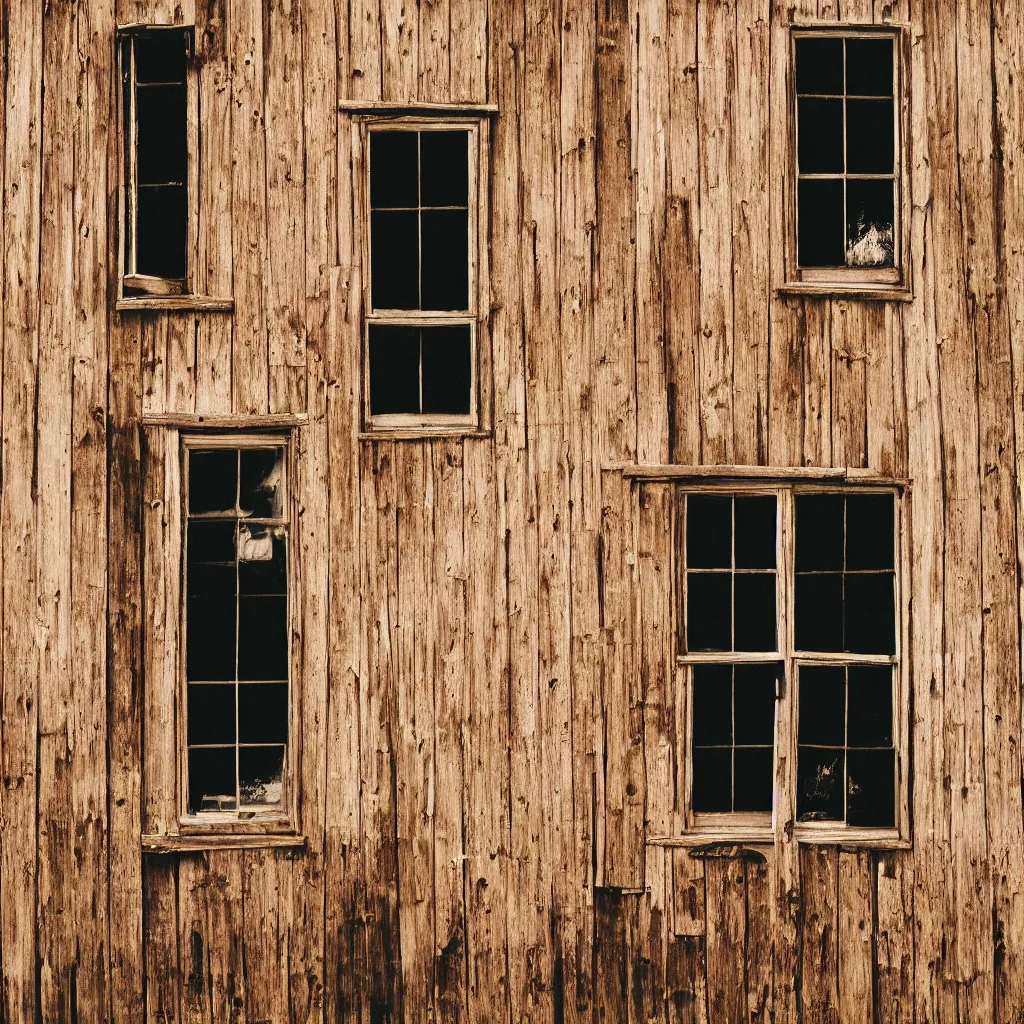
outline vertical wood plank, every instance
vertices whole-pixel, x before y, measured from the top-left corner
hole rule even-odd
[[[349,74],[347,78],[339,77],[339,94],[354,99],[379,99],[383,97],[382,74],[382,20],[380,0],[350,0],[348,7],[348,42],[349,48],[347,66]]]
[[[427,102],[449,102],[451,95],[451,73],[450,62],[451,40],[451,19],[450,0],[423,0],[418,6],[419,25],[417,34],[419,42],[417,99]]]
[[[876,994],[878,1024],[903,1024],[914,1019],[915,974],[914,969],[914,868],[912,856],[905,853],[876,854],[875,886],[877,914],[876,937],[877,989]]]
[[[486,102],[488,95],[488,60],[489,4],[480,0],[449,0],[450,9],[449,57],[451,78],[450,93],[452,102]]]
[[[751,1024],[767,1024],[773,1017],[772,949],[775,937],[772,932],[771,895],[769,871],[767,859],[774,854],[770,848],[764,848],[765,861],[752,858],[746,860],[746,944],[745,948],[747,1011]]]
[[[143,997],[147,1024],[173,1024],[180,1019],[180,979],[178,953],[178,915],[177,866],[173,858],[148,858],[143,870],[144,939],[143,958],[145,967]]]
[[[867,334],[878,329],[878,305],[841,301],[831,302],[832,324],[832,463],[838,466],[859,467],[866,465],[867,431],[867,401],[866,386]]]
[[[801,941],[801,996],[802,1012],[807,1020],[829,1024],[838,1021],[839,994],[838,981],[838,954],[837,931],[839,906],[838,851],[836,847],[811,846],[800,848],[800,873],[803,914]]]
[[[713,856],[705,862],[707,910],[707,992],[709,1020],[744,1021],[747,1017],[747,1004],[745,984],[745,945],[746,879],[743,859]]]
[[[831,299],[807,299],[803,304],[803,316],[796,321],[802,330],[801,343],[803,355],[803,464],[810,466],[832,466],[833,435],[834,423],[832,404],[833,382],[833,359]]]
[[[838,859],[838,1013],[841,1024],[873,1024],[874,1015],[873,992],[873,974],[875,963],[873,940],[874,910],[871,855],[867,851],[855,853],[840,852]]]
[[[676,848],[672,853],[673,924],[666,954],[666,1001],[667,1019],[674,1024],[700,1024],[709,1020],[707,1001],[706,923],[704,862],[690,857],[688,849]]]
[[[412,101],[417,97],[419,48],[418,37],[418,2],[414,0],[380,0],[380,19],[379,23],[382,78],[382,98],[391,101]]]

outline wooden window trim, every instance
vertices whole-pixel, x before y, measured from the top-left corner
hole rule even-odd
[[[906,481],[880,476],[846,482],[830,470],[817,470],[795,477],[782,469],[774,479],[764,475],[744,476],[741,467],[721,467],[723,476],[701,476],[698,467],[689,467],[690,475],[662,477],[678,480],[676,508],[682,494],[776,494],[778,499],[777,574],[778,661],[785,667],[775,726],[775,763],[778,770],[780,735],[787,737],[787,785],[781,799],[777,790],[772,813],[738,813],[694,814],[691,803],[693,723],[692,665],[771,661],[771,653],[720,652],[678,653],[676,677],[682,708],[680,831],[672,836],[648,836],[649,844],[688,847],[709,844],[770,844],[776,840],[780,804],[792,814],[794,838],[805,844],[838,844],[860,848],[899,849],[910,848],[910,694],[908,644],[909,629],[908,508]],[[795,572],[795,495],[827,492],[846,494],[891,492],[895,499],[894,538],[896,633],[895,655],[865,655],[795,651],[793,627]],[[894,666],[893,723],[896,783],[894,828],[866,828],[835,821],[803,822],[795,821],[798,689],[795,684],[797,666],[805,664],[888,664]],[[681,553],[685,541],[683,516],[675,514],[672,579],[673,635],[678,646],[684,610],[685,567]],[[663,467],[666,471],[686,467]],[[735,469],[735,476],[723,475]]]
[[[490,343],[488,325],[489,269],[487,247],[490,118],[495,112],[488,107],[479,109],[456,105],[415,106],[411,115],[407,106],[391,110],[371,107],[372,112],[352,113],[353,130],[355,202],[363,265],[360,365],[362,423],[360,438],[420,439],[437,436],[488,436],[490,427]],[[371,221],[369,175],[369,134],[374,131],[441,131],[454,129],[470,131],[469,204],[469,309],[466,313],[410,310],[375,310],[371,298]],[[466,415],[414,414],[370,414],[369,327],[372,323],[417,326],[470,325],[471,362],[470,412]],[[357,109],[364,112],[367,106],[360,104]]]
[[[782,196],[785,231],[784,280],[776,289],[777,294],[832,296],[869,301],[912,301],[911,250],[911,212],[910,49],[911,40],[909,26],[895,23],[867,24],[807,20],[792,24],[789,29],[786,76],[788,114],[786,150],[787,170]],[[795,45],[800,36],[859,38],[887,36],[895,40],[894,76],[896,187],[894,238],[898,250],[892,268],[799,268],[797,261],[797,179]]]

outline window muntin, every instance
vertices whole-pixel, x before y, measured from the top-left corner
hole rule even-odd
[[[144,27],[125,31],[120,38],[125,172],[124,213],[123,290],[125,294],[181,294],[187,291],[189,234],[189,185],[188,112],[192,90],[189,69],[194,31],[187,27]]]
[[[805,280],[896,283],[902,278],[901,204],[898,34],[891,31],[796,30],[793,34],[795,208],[794,253],[796,277]]]
[[[189,439],[185,445],[185,681],[186,781],[183,810],[186,816],[235,820],[284,816],[288,763],[290,684],[287,450],[286,441],[268,437],[217,440]]]

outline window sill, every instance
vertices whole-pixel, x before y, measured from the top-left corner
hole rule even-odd
[[[115,308],[118,312],[146,311],[150,310],[163,311],[187,311],[232,312],[234,307],[233,298],[198,295],[173,295],[161,296],[152,295],[121,297],[116,301]]]
[[[468,425],[456,427],[430,427],[426,426],[418,428],[384,428],[361,431],[358,435],[359,441],[398,441],[405,440],[412,441],[429,440],[491,438],[491,431]]]
[[[144,834],[141,838],[141,852],[160,854],[169,853],[272,848],[304,848],[307,842],[305,835],[290,833],[205,833],[201,834]]]
[[[817,826],[797,825],[794,830],[794,837],[798,843],[805,845],[832,845],[855,849],[907,850],[912,849],[912,841],[903,837],[894,829],[873,829],[842,826]],[[751,828],[738,827],[734,829],[702,830],[674,836],[649,836],[646,840],[647,845],[680,848],[694,848],[715,845],[728,846],[751,845],[771,845],[775,843],[774,829],[761,827]]]
[[[776,288],[776,294],[781,297],[789,296],[798,297],[830,297],[853,300],[876,301],[909,302],[913,300],[912,290],[902,286],[892,286],[880,283],[876,284],[832,283],[816,281],[785,282]]]

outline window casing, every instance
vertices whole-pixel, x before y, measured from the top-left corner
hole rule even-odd
[[[364,225],[363,424],[367,431],[450,433],[473,432],[481,426],[481,297],[486,291],[486,269],[480,228],[486,221],[481,169],[486,145],[486,119],[470,118],[367,117],[361,123],[361,145],[363,157]]]
[[[692,838],[771,841],[780,804],[791,809],[797,835],[804,841],[901,843],[909,836],[906,682],[902,655],[904,626],[900,556],[902,492],[896,485],[837,486],[761,482],[679,485],[676,516],[676,592],[678,649],[686,734],[683,776],[683,828]],[[785,756],[790,767],[780,774],[779,758]],[[777,791],[783,777],[788,793]]]
[[[810,288],[905,292],[909,286],[909,178],[908,174],[903,30],[886,26],[792,28],[790,56],[791,121],[788,214],[787,283]]]

